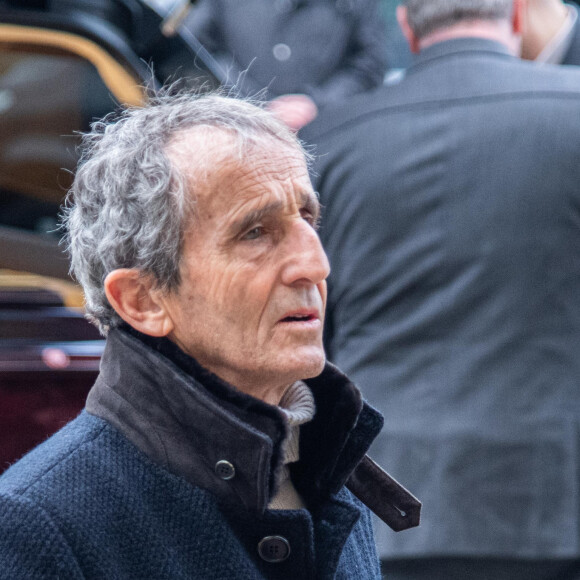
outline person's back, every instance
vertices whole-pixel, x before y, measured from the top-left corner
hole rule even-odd
[[[307,124],[316,116],[318,108],[333,102],[343,102],[355,94],[373,89],[381,85],[387,68],[385,26],[379,12],[377,0],[262,0],[200,0],[191,12],[185,25],[213,56],[224,72],[224,85],[234,86],[237,93],[252,96],[259,94],[270,100],[270,107],[286,124],[296,130]]]
[[[387,578],[519,578],[531,578],[539,560],[579,558],[580,546],[576,505],[580,497],[577,477],[578,413],[580,406],[580,252],[580,73],[570,69],[520,62],[504,45],[488,38],[463,35],[425,47],[401,84],[359,98],[343,109],[328,111],[301,136],[318,147],[314,176],[325,208],[321,236],[330,259],[328,356],[352,376],[368,397],[385,414],[385,428],[372,451],[425,502],[421,528],[400,538],[377,534],[380,553],[385,560],[400,560],[407,573]]]

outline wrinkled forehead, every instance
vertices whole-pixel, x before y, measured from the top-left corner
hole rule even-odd
[[[267,134],[249,139],[241,139],[232,131],[213,128],[197,128],[179,133],[169,145],[167,153],[171,163],[177,168],[187,203],[192,202],[191,210],[193,219],[188,225],[199,229],[202,224],[216,231],[225,228],[230,221],[242,221],[246,218],[241,215],[263,211],[263,207],[274,207],[291,211],[307,197],[309,207],[318,208],[317,197],[312,188],[305,155],[298,143],[287,142]]]
[[[174,136],[169,143],[166,150],[170,161],[189,179],[207,181],[218,174],[224,168],[246,162],[251,157],[255,157],[261,154],[266,158],[273,152],[283,152],[298,160],[306,166],[306,159],[304,153],[299,144],[283,140],[269,134],[260,132],[243,134],[223,128],[202,126],[188,129],[181,131]]]

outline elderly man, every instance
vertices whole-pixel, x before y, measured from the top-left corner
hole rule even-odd
[[[329,278],[326,344],[328,358],[348,373],[369,400],[385,414],[385,427],[370,451],[422,499],[425,506],[421,528],[405,535],[385,534],[377,527],[377,542],[389,580],[519,580],[580,578],[580,480],[578,476],[580,435],[580,163],[580,72],[573,67],[541,66],[517,58],[526,6],[518,0],[406,0],[399,10],[400,22],[417,57],[402,82],[324,112],[300,137],[319,146],[313,173],[325,212],[320,235],[334,270]]]
[[[310,182],[304,152],[292,133],[267,112],[246,102],[215,96],[162,98],[146,108],[127,111],[117,123],[99,123],[86,139],[86,152],[72,189],[73,200],[66,217],[73,271],[85,289],[88,314],[108,338],[100,375],[88,398],[86,412],[6,472],[0,480],[0,579],[38,578],[85,579],[377,578],[379,572],[368,510],[345,486],[376,509],[397,529],[411,525],[417,503],[364,455],[383,422],[344,375],[325,362],[322,335],[329,264],[315,231],[320,207]]]

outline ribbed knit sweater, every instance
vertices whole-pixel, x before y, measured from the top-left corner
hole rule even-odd
[[[297,381],[288,388],[279,402],[278,406],[287,418],[289,430],[284,446],[283,467],[280,473],[278,491],[269,504],[270,509],[298,509],[306,507],[304,501],[293,485],[290,474],[290,464],[299,462],[299,448],[300,426],[313,419],[315,412],[315,405],[313,396],[307,385],[302,381]]]

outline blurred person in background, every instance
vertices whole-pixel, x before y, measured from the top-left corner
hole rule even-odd
[[[580,65],[580,24],[578,20],[578,5],[574,3],[560,0],[527,0],[528,5],[522,45],[522,58],[540,63],[545,63],[571,65]]]
[[[397,536],[376,531],[379,550],[388,580],[570,580],[580,578],[580,237],[580,72],[573,67],[541,67],[518,58],[526,7],[521,0],[406,0],[398,10],[401,24],[416,58],[401,83],[353,98],[348,105],[328,107],[300,136],[318,148],[312,175],[324,209],[320,236],[331,263],[325,342],[329,359],[344,369],[385,417],[385,428],[372,447],[373,455],[423,499],[422,527]]]
[[[185,24],[213,56],[227,73],[229,85],[234,85],[240,94],[253,96],[265,89],[272,111],[294,130],[299,129],[315,118],[318,109],[331,102],[337,102],[381,85],[387,68],[385,26],[376,0],[200,0],[194,7]]]
[[[404,491],[364,454],[383,424],[380,414],[364,402],[357,388],[325,359],[322,336],[329,265],[315,230],[320,206],[309,179],[305,153],[295,136],[272,114],[241,100],[212,95],[160,97],[143,109],[128,109],[117,119],[95,123],[84,141],[85,151],[74,182],[66,220],[73,270],[84,290],[90,318],[108,338],[99,375],[80,416],[5,472],[0,479],[0,580],[47,578],[104,579],[320,579],[381,578],[369,514],[360,497],[401,530],[409,518],[392,519]]]

